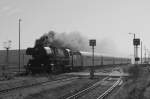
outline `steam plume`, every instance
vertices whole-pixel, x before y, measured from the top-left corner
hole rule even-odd
[[[69,34],[65,33],[57,33],[53,31],[51,31],[47,33],[42,36],[38,39],[36,40],[35,45],[36,46],[51,46],[49,45],[53,46],[58,47],[68,48],[72,50],[87,51],[91,51],[91,47],[89,45],[89,40],[85,37],[82,36],[81,33],[77,32],[67,33]],[[98,52],[102,54],[102,55],[113,56],[119,56],[117,55],[118,53],[116,49],[115,45],[112,40],[108,39],[102,39],[101,41],[97,40],[95,50],[95,52]]]
[[[87,42],[88,44],[88,39],[83,37],[84,36],[81,36],[79,32],[73,32],[68,34],[66,33],[57,33],[53,31],[51,31],[47,33],[43,35],[43,36],[36,40],[35,45],[36,46],[49,46],[49,45],[57,47],[61,47],[68,48],[74,50],[83,50],[83,51],[87,50],[88,47]]]

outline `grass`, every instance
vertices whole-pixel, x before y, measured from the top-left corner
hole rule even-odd
[[[121,88],[116,92],[118,93],[113,94],[111,98],[109,99],[150,99],[150,73],[148,69],[142,66],[138,65],[139,66],[130,66],[125,68],[125,71],[129,73],[131,75]]]

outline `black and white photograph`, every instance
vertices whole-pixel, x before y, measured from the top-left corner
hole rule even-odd
[[[0,0],[0,99],[150,99],[150,0]]]

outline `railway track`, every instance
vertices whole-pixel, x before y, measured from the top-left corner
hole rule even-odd
[[[98,82],[97,82],[93,85],[83,90],[79,91],[79,92],[68,97],[65,99],[102,99],[108,95],[120,82],[121,80],[121,78],[117,78],[105,77],[105,78]]]
[[[79,78],[81,77],[71,77],[67,78],[69,77],[63,78],[65,77],[57,79],[54,81],[44,81],[39,83],[31,84],[29,85],[16,87],[3,90],[0,90],[0,98],[3,99],[10,99],[9,97],[13,97],[12,99],[16,99],[17,96],[17,98],[17,99],[19,99],[18,97],[21,97],[19,96],[20,94],[24,97],[31,93],[29,93],[28,90],[33,89],[34,91],[32,93],[37,93],[37,91],[34,90],[38,90],[40,89],[40,91],[44,89],[44,90],[50,88],[55,88],[53,87],[64,85],[66,82],[66,84]],[[94,95],[91,93],[102,92],[100,93],[99,93],[95,96],[96,95],[92,96],[96,98],[93,99],[101,99],[106,96],[107,96],[108,93],[116,87],[114,86],[117,86],[120,81],[118,77],[116,80],[116,77],[114,81],[112,77],[112,81],[111,79],[110,81],[111,77],[108,76],[101,80],[102,81],[97,82],[91,86],[73,95],[66,98],[67,99],[77,99],[75,98],[84,99],[88,99],[87,97]],[[110,82],[114,84],[115,85],[110,84],[107,86],[107,83]],[[110,89],[107,91],[106,90],[106,89]],[[9,98],[5,98],[5,96],[7,97]],[[103,92],[104,91],[105,91],[107,92]],[[22,99],[24,98],[19,98]],[[104,84],[105,82],[106,84]],[[91,99],[90,97],[89,99]],[[50,86],[52,87],[49,87]]]
[[[80,77],[73,77],[69,78],[61,78],[54,81],[46,81],[38,83],[28,85],[15,87],[14,88],[10,88],[2,90],[0,90],[0,96],[5,95],[8,93],[19,90],[27,88],[31,88],[37,86],[44,86],[49,85],[60,84],[58,83],[62,82],[60,83],[72,80],[75,80],[79,78]]]
[[[96,99],[102,99],[106,97],[118,84],[119,86],[119,84],[121,80],[120,78],[114,83],[116,84],[114,84],[102,94]]]

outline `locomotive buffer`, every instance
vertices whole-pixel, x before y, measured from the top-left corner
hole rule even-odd
[[[93,55],[92,60],[92,64],[93,66],[90,67],[90,79],[93,79],[94,78],[94,46],[96,46],[96,40],[95,39],[91,39],[90,41],[89,39],[89,46],[92,46],[92,51]]]

